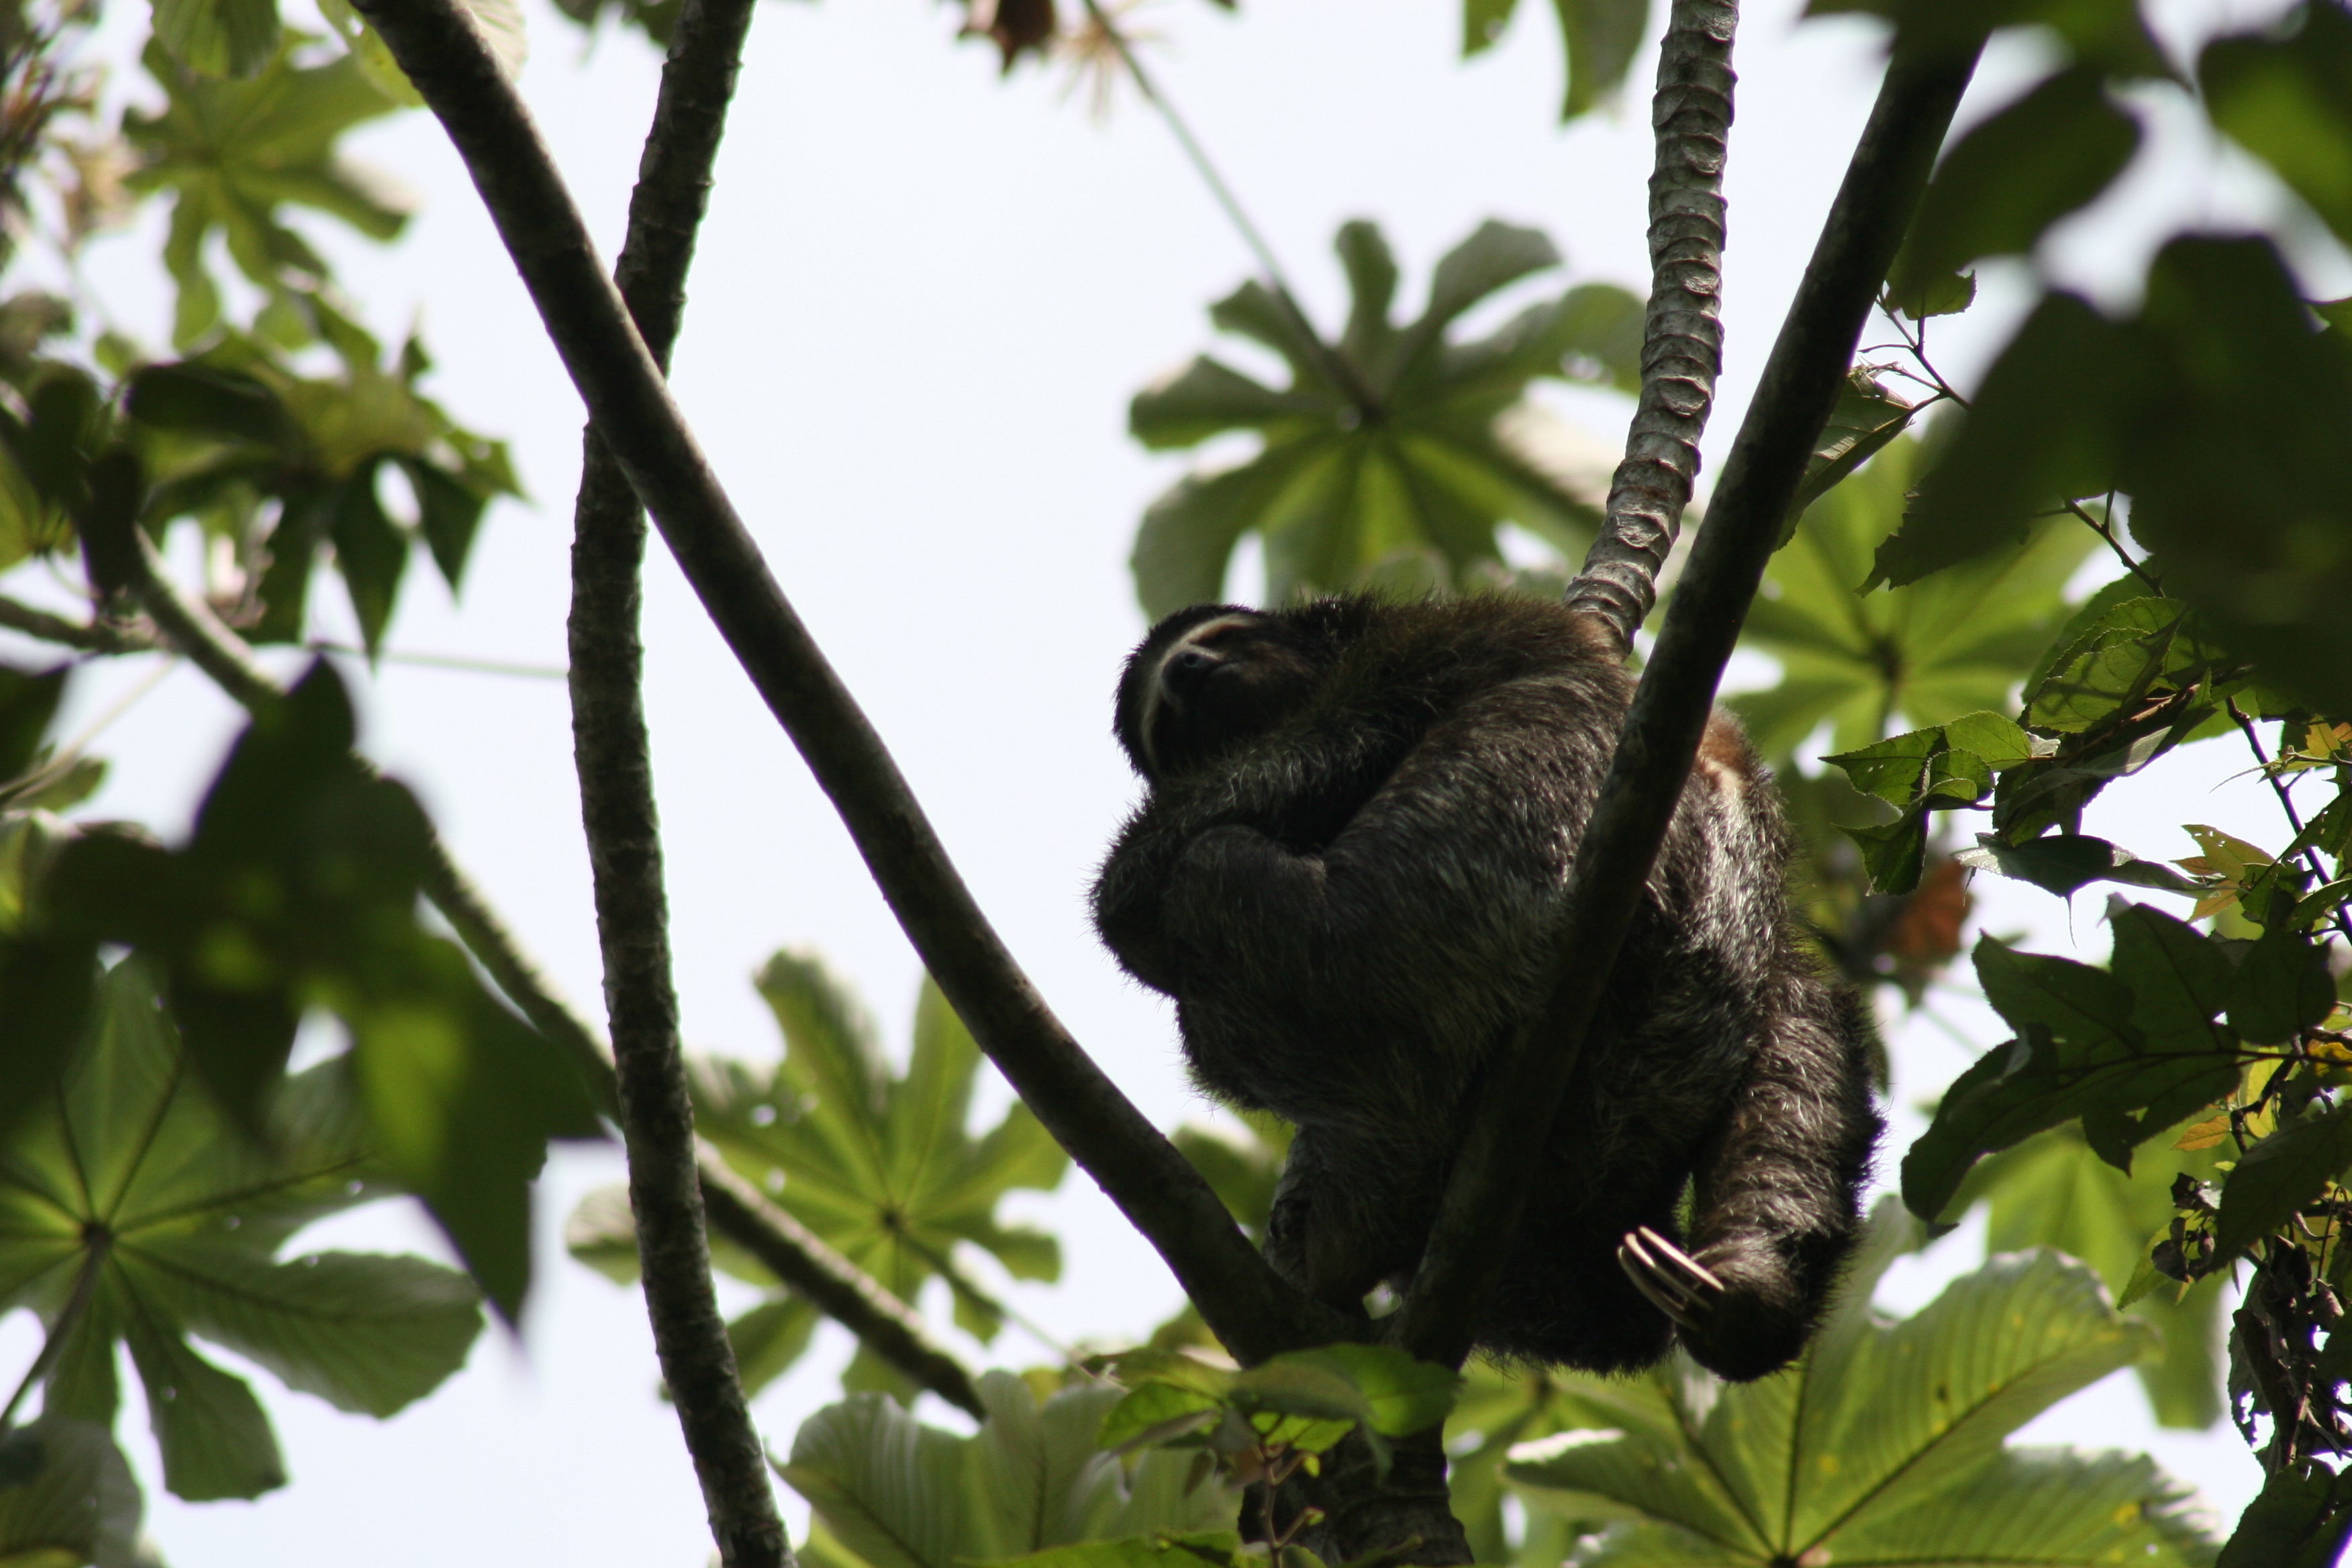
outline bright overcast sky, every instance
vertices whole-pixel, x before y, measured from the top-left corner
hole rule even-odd
[[[1133,788],[1108,732],[1114,674],[1141,628],[1124,563],[1139,513],[1183,465],[1140,452],[1123,434],[1129,395],[1211,342],[1203,307],[1245,277],[1249,258],[1158,122],[1128,96],[1097,125],[1054,71],[998,79],[991,49],[951,41],[956,8],[925,0],[778,1],[760,7],[677,362],[677,394],[783,584],[905,766],[986,909],[1078,1037],[1161,1125],[1209,1114],[1181,1078],[1168,1010],[1119,975],[1089,932],[1083,891]],[[1643,285],[1644,94],[1629,113],[1557,127],[1561,67],[1549,7],[1536,0],[1490,56],[1457,64],[1458,0],[1253,0],[1236,18],[1197,0],[1158,0],[1136,18],[1167,40],[1152,60],[1326,323],[1343,305],[1328,239],[1345,218],[1379,219],[1408,269],[1402,302],[1415,310],[1430,261],[1490,215],[1544,227],[1567,252],[1570,276]],[[162,1492],[135,1410],[122,1434],[150,1488],[150,1528],[176,1568],[331,1560],[342,1568],[508,1562],[592,1568],[702,1564],[709,1543],[635,1296],[562,1259],[556,1231],[576,1196],[620,1174],[616,1152],[560,1154],[541,1192],[542,1276],[522,1337],[487,1334],[467,1373],[388,1426],[338,1414],[260,1375],[295,1480],[257,1504],[182,1505]],[[656,561],[649,602],[651,706],[686,1029],[695,1047],[770,1059],[778,1041],[747,977],[779,945],[813,945],[849,976],[901,1051],[919,970],[830,813],[667,563]],[[439,365],[430,388],[461,421],[513,441],[531,502],[491,513],[460,604],[420,566],[388,640],[392,648],[560,666],[581,410],[437,126],[419,113],[354,137],[352,151],[415,190],[422,211],[404,242],[383,251],[314,225],[371,323],[393,337],[415,317]],[[368,750],[419,788],[466,865],[570,995],[599,993],[562,682],[390,665],[360,682]],[[1875,84],[1875,34],[1862,23],[1795,24],[1796,0],[1757,0],[1742,26],[1727,269],[1727,371],[1709,456],[1727,446]],[[633,35],[594,44],[535,4],[524,89],[603,244],[615,242],[658,63]],[[1177,1306],[1173,1280],[1080,1174],[1057,1195],[1007,1204],[1064,1236],[1066,1285],[1009,1288],[1023,1309],[1063,1336],[1139,1334]],[[2051,260],[2070,281],[2126,294],[2152,233],[2268,208],[2260,183],[2185,139],[2158,169],[2062,235]],[[199,676],[177,670],[108,732],[118,773],[93,809],[181,831],[235,717]],[[2259,1478],[2233,1433],[2156,1436],[2126,1373],[2037,1423],[2036,1439],[2147,1447],[2233,1516]],[[2094,824],[2151,856],[2187,853],[2182,819],[2277,837],[2261,797],[2209,788],[2238,758],[2176,767],[2171,797]],[[2097,904],[1980,885],[1992,929],[2105,955]],[[122,321],[160,342],[165,314],[152,232],[101,245],[90,272]],[[849,1342],[834,1331],[754,1407],[774,1449],[831,1394]],[[1902,1029],[1898,1106],[1928,1099],[1967,1058],[1940,1033]],[[383,1205],[313,1233],[322,1246],[437,1246],[404,1205]],[[1949,336],[1948,373],[1972,376],[2020,298],[2015,276]],[[1914,1305],[1981,1247],[1966,1232],[1889,1280],[1889,1299]],[[2030,80],[2034,57],[2014,48],[1990,60],[1969,115]],[[1589,394],[1553,401],[1606,442],[1622,438],[1624,404]],[[129,659],[83,682],[73,712],[87,721],[145,673]],[[993,1352],[1015,1366],[1048,1358],[1010,1329]],[[23,1316],[0,1335],[0,1365],[32,1353]],[[1990,1014],[1951,1009],[1980,1047],[2000,1038]],[[331,586],[320,595],[331,631],[349,617]]]

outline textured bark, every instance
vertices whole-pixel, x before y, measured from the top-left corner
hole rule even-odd
[[[694,1123],[671,963],[663,860],[642,691],[641,605],[646,521],[624,476],[593,427],[585,433],[582,483],[575,509],[569,669],[576,768],[591,866],[640,1278],[659,1362],[700,1487],[712,1534],[725,1568],[783,1568],[794,1561],[772,1495],[763,1446],[751,1418],[712,1279]],[[683,310],[684,289],[750,23],[751,0],[686,0],[670,46],[615,276],[650,354],[666,368]]]
[[[593,417],[719,630],[836,808],[918,952],[981,1045],[1048,1129],[1160,1252],[1213,1330],[1244,1360],[1344,1337],[1345,1321],[1278,1279],[1243,1236],[1206,1183],[1075,1044],[981,913],[888,753],[784,596],[694,439],[607,277],[534,125],[455,0],[362,0],[362,7],[452,137]]]
[[[1627,648],[1655,600],[1655,584],[1674,544],[1700,464],[1699,444],[1711,410],[1721,362],[1720,289],[1726,209],[1721,189],[1736,79],[1730,61],[1738,14],[1734,0],[1675,0],[1662,47],[1652,111],[1657,153],[1649,189],[1652,287],[1645,315],[1641,388],[1623,458],[1613,475],[1603,526],[1566,599],[1571,605],[1602,615]]]
[[[1523,1152],[1548,1136],[1591,1021],[1696,751],[1718,683],[1807,462],[1834,403],[1874,299],[1910,219],[1979,51],[1918,53],[1898,48],[1771,354],[1621,733],[1615,754],[1571,872],[1548,1006],[1489,1081],[1401,1318],[1400,1341],[1419,1358],[1458,1366],[1470,1348],[1470,1326],[1499,1272],[1535,1168]]]

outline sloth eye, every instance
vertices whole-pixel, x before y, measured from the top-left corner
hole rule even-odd
[[[1219,662],[1214,657],[1198,648],[1187,648],[1180,653],[1170,662],[1169,669],[1171,674],[1184,676],[1198,676],[1205,673]]]

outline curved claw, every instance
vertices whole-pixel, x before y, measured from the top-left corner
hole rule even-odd
[[[1650,1226],[1641,1226],[1624,1236],[1616,1256],[1632,1283],[1656,1308],[1684,1330],[1697,1331],[1703,1328],[1726,1291],[1721,1279]]]

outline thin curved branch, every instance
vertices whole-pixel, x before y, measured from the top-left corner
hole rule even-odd
[[[1602,791],[1575,857],[1547,1008],[1488,1081],[1471,1133],[1451,1175],[1440,1217],[1401,1315],[1401,1342],[1421,1359],[1458,1365],[1468,1352],[1474,1322],[1499,1272],[1537,1165],[1525,1155],[1547,1136],[1697,748],[1719,680],[1812,448],[1832,408],[1880,282],[1894,257],[1981,48],[1932,51],[1898,46],[1797,294],[1779,335],[1622,731]]]
[[[362,0],[361,6],[448,132],[465,162],[587,407],[724,638],[834,804],[916,951],[980,1044],[1047,1128],[1160,1251],[1213,1331],[1244,1360],[1345,1337],[1347,1321],[1282,1281],[1246,1240],[1207,1184],[1076,1046],[978,909],[892,759],[783,595],[691,434],[606,275],[537,130],[457,0]]]
[[[915,1310],[760,1194],[707,1149],[700,1153],[699,1173],[711,1224],[912,1380],[977,1417],[985,1414],[970,1373],[933,1341]],[[610,1115],[617,1101],[614,1069],[604,1046],[507,931],[436,834],[429,842],[434,860],[424,891],[476,959],[530,1022],[574,1059],[600,1106]],[[202,668],[247,710],[257,711],[283,698],[285,690],[253,660],[250,648],[206,608],[184,596],[165,574],[151,545],[141,553],[131,586],[170,647]]]
[[[699,1482],[713,1536],[728,1568],[782,1568],[794,1560],[773,1499],[762,1444],[752,1421],[711,1273],[705,1209],[671,961],[663,858],[642,691],[640,618],[646,522],[625,477],[592,426],[583,434],[583,478],[576,503],[568,640],[575,761],[593,884],[641,1284],[660,1363]],[[685,0],[667,58],[632,199],[615,278],[654,359],[666,369],[683,311],[684,291],[750,25],[752,0]]]
[[[1657,152],[1649,186],[1652,286],[1645,314],[1641,388],[1623,457],[1613,475],[1602,528],[1566,596],[1569,605],[1603,616],[1627,649],[1655,600],[1655,584],[1675,542],[1700,465],[1699,443],[1711,410],[1721,361],[1720,290],[1726,210],[1721,190],[1736,79],[1730,60],[1738,16],[1736,0],[1675,0],[1663,42],[1652,112]]]
[[[158,646],[155,638],[138,626],[112,625],[104,621],[77,622],[5,597],[0,597],[0,626],[35,638],[93,653],[115,654],[154,650]]]

